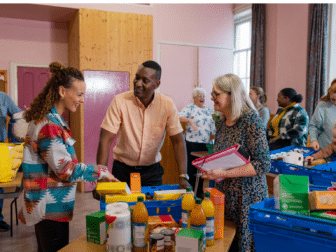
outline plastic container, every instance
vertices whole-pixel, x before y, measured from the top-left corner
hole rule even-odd
[[[213,203],[210,198],[210,192],[206,191],[204,195],[205,197],[201,204],[206,217],[206,247],[214,245],[214,221],[215,211],[215,207]]]
[[[195,204],[195,205],[191,213],[190,220],[190,228],[196,230],[202,231],[203,233],[203,251],[205,250],[206,244],[206,217],[201,204],[202,202],[203,201],[199,198],[197,198]]]
[[[141,195],[138,199],[138,200],[132,213],[132,244],[133,246],[132,251],[135,252],[147,252],[148,250],[148,212],[144,203],[144,199]]]
[[[274,209],[274,198],[270,198],[258,203],[252,205],[249,210],[250,214],[249,230],[253,232],[255,243],[255,249],[260,252],[267,251],[296,251],[294,252],[320,251],[327,252],[336,251],[336,228],[335,221],[297,214],[284,213]]]
[[[195,199],[193,194],[192,191],[191,187],[187,187],[187,193],[185,194],[184,195],[182,199],[182,213],[181,217],[182,221],[182,228],[190,228],[190,223],[191,213],[194,208],[195,203]]]

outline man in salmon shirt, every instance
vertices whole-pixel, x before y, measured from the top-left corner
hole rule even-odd
[[[164,172],[163,168],[160,164],[161,157],[160,150],[163,144],[166,131],[170,137],[173,146],[175,158],[179,171],[179,182],[180,188],[185,188],[189,186],[187,173],[186,148],[178,113],[177,109],[171,98],[154,91],[160,86],[161,70],[160,65],[154,61],[146,61],[139,68],[133,81],[134,89],[118,95],[113,99],[107,110],[106,115],[101,125],[99,144],[97,154],[97,164],[108,165],[110,147],[116,135],[119,135],[116,144],[113,150],[113,163],[112,174],[121,181],[126,182],[130,185],[130,173],[141,173],[141,186],[157,186],[162,185],[162,176]]]

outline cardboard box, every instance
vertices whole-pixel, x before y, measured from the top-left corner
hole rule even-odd
[[[176,252],[184,252],[188,251],[193,252],[201,252],[203,247],[203,232],[198,230],[190,229],[181,229],[176,235]]]
[[[274,180],[274,190],[275,208],[283,212],[296,213],[309,215],[309,205],[308,194],[309,180],[308,176],[303,176],[291,175],[279,174]]]
[[[175,200],[179,199],[182,195],[186,193],[186,189],[180,189],[176,190],[170,190],[158,191],[154,191],[154,200]]]
[[[129,187],[126,182],[98,182],[97,185],[96,190],[99,195],[103,196],[107,194],[115,194],[128,195],[132,193]]]
[[[336,220],[336,211],[320,211],[316,212],[313,212],[309,215],[312,217],[323,218],[325,219]]]
[[[153,216],[149,216],[148,219],[148,223],[149,233],[153,232],[151,231],[158,227],[171,228],[176,227],[177,229],[178,225],[174,219],[171,215],[155,215]]]
[[[101,245],[105,243],[106,241],[106,228],[105,215],[105,211],[97,211],[99,212],[92,213],[86,216],[86,226],[87,242],[95,243]]]
[[[142,196],[146,201],[146,195],[141,193],[132,193],[134,194],[124,195],[106,195],[105,198],[105,203],[114,203],[122,201],[125,202],[137,202],[137,198],[140,196]]]
[[[215,207],[214,226],[215,229],[214,236],[215,239],[223,239],[224,237],[224,222],[225,202],[225,194],[219,191],[218,189],[214,188],[205,188],[205,193],[206,191],[210,192],[210,198],[213,203]]]
[[[314,191],[309,193],[309,202],[310,210],[336,210],[336,191]]]
[[[132,188],[130,188],[132,193],[141,193],[141,180],[140,173],[131,173],[130,176],[130,187]]]

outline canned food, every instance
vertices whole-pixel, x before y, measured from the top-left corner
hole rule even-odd
[[[175,231],[171,229],[163,229],[162,231],[161,229],[161,234],[165,235],[164,236],[164,251],[167,252],[171,252],[175,251]]]
[[[149,252],[164,252],[164,240],[165,236],[163,234],[155,233],[151,233],[149,237]]]

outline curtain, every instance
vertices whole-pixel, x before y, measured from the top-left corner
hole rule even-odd
[[[322,96],[326,94],[327,66],[328,43],[327,39],[328,33],[328,4],[309,4],[309,35],[308,54],[306,94],[306,109],[309,116],[313,114],[316,105],[318,101]]]
[[[251,51],[251,55],[250,78],[250,86],[253,87],[253,86],[262,87],[265,91],[264,73],[265,69],[264,65],[265,59],[265,4],[252,4],[252,32]]]

